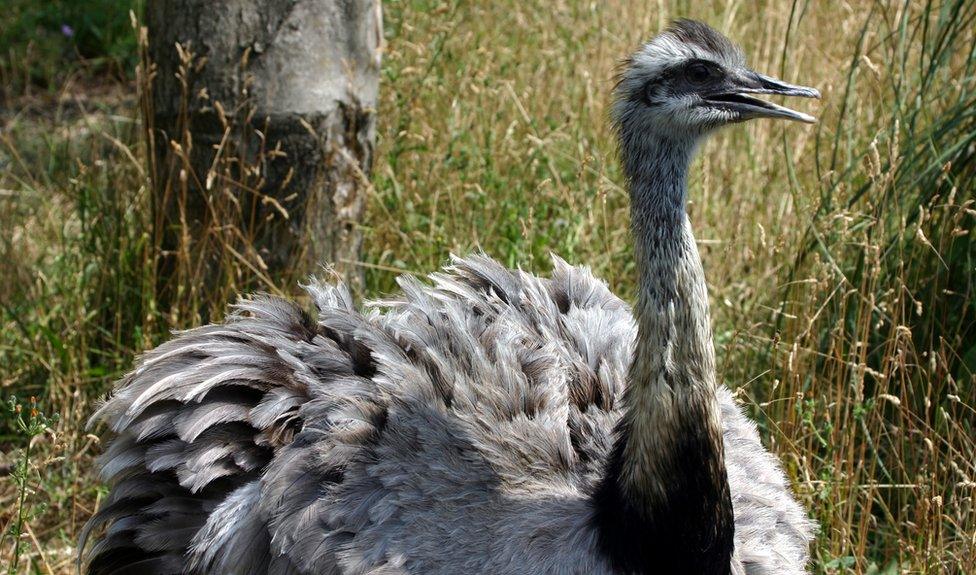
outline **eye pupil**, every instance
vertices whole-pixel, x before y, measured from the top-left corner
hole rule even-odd
[[[693,63],[687,70],[689,79],[695,82],[703,82],[711,76],[711,72],[708,67],[701,63]]]

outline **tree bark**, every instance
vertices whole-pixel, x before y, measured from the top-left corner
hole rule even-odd
[[[361,242],[357,226],[364,210],[366,185],[373,157],[382,29],[379,0],[156,0],[147,3],[148,55],[152,65],[151,96],[143,98],[150,137],[157,245],[160,249],[157,283],[164,305],[171,305],[189,289],[205,289],[210,282],[236,282],[234,276],[250,273],[275,282],[314,272],[319,265],[331,263],[355,285],[362,274],[356,266]]]

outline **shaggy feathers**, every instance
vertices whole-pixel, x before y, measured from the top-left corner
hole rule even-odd
[[[401,277],[402,297],[356,310],[346,289],[315,283],[306,288],[318,310],[315,318],[282,298],[258,297],[240,302],[224,323],[187,331],[145,355],[93,419],[105,422],[116,437],[99,463],[112,491],[86,529],[102,532],[87,554],[88,573],[192,573],[369,575],[482,573],[515,574],[612,573],[595,550],[589,495],[600,478],[609,451],[634,344],[635,326],[629,308],[586,270],[556,260],[551,278],[542,279],[479,256],[456,261],[427,284]],[[727,463],[736,521],[735,573],[802,573],[812,526],[791,496],[777,461],[762,448],[755,429],[724,389],[719,392]]]

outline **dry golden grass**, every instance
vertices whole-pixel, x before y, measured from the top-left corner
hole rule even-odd
[[[782,457],[801,498],[823,527],[814,550],[816,573],[976,573],[976,381],[976,248],[972,239],[976,167],[975,2],[692,2],[507,0],[496,2],[389,2],[378,151],[365,230],[366,296],[393,291],[395,273],[426,273],[442,265],[448,254],[482,249],[509,265],[546,272],[549,251],[590,266],[620,294],[631,298],[634,286],[626,195],[605,117],[615,62],[674,16],[706,20],[742,43],[755,69],[821,88],[817,126],[760,122],[726,130],[705,147],[695,167],[690,208],[710,284],[720,375],[752,409],[771,447]],[[145,154],[134,96],[97,111],[73,103],[65,114],[10,114],[0,135],[0,297],[3,306],[0,383],[4,394],[38,395],[43,410],[61,415],[53,430],[38,437],[31,467],[22,572],[69,572],[73,540],[100,493],[90,469],[97,445],[80,427],[95,398],[131,360],[132,354],[158,342],[167,326],[194,323],[194,313],[161,314],[144,288],[152,256],[147,241]],[[243,272],[228,278],[209,302],[218,307],[236,290],[270,287]],[[0,525],[13,523],[18,492],[12,482],[0,490]],[[290,279],[269,278],[281,291],[294,293]]]

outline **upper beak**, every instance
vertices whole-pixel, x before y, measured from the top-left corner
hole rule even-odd
[[[789,108],[749,96],[748,94],[765,94],[814,98],[820,98],[820,92],[813,88],[789,84],[780,80],[751,71],[748,71],[735,79],[722,90],[706,98],[709,103],[719,104],[739,112],[742,119],[747,119],[763,117],[788,119],[808,123],[813,123],[817,120],[812,116]]]

